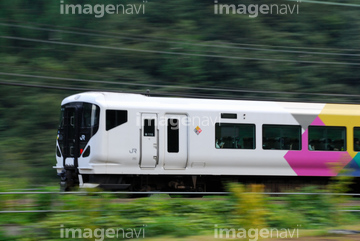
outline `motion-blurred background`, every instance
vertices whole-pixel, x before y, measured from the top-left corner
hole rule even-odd
[[[294,1],[254,0],[224,1],[184,0],[180,1],[76,0],[53,1],[41,0],[0,0],[0,179],[23,180],[34,185],[56,183],[58,179],[52,167],[55,163],[55,144],[61,100],[68,95],[90,90],[101,90],[125,92],[144,93],[149,89],[151,94],[156,95],[289,101],[342,102],[359,103],[360,53],[360,4],[354,0],[310,1]],[[284,10],[271,14],[239,14],[238,4],[276,5]],[[123,4],[119,14],[94,14],[102,9],[96,4],[113,5]],[[234,14],[231,4],[237,7]]]

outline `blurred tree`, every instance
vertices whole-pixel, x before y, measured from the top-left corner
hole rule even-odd
[[[316,92],[358,94],[360,90],[358,83],[360,76],[359,65],[360,27],[360,16],[356,8],[286,1],[261,0],[258,4],[299,5],[299,14],[261,14],[253,18],[246,14],[214,14],[215,2],[203,0],[165,1],[142,1],[136,0],[116,2],[112,0],[91,0],[63,1],[68,4],[116,4],[133,4],[145,6],[145,14],[106,14],[98,18],[93,14],[60,14],[60,1],[32,0],[1,0],[0,8],[0,72],[41,76],[45,78],[0,75],[1,81],[16,82],[41,85],[53,85],[69,87],[145,92],[146,86],[130,86],[125,84],[152,84],[258,90],[265,91]],[[60,102],[65,97],[76,92],[68,90],[48,90],[37,88],[0,86],[0,163],[11,162],[3,171],[7,175],[29,175],[36,182],[56,175],[48,171],[54,163],[54,146]],[[316,97],[304,95],[290,95],[242,93],[214,92],[187,89],[186,94],[206,94],[250,98],[295,99],[305,101],[328,101],[329,97]],[[57,77],[88,80],[121,82],[121,85],[78,82],[74,80],[54,79],[50,77]],[[174,88],[160,88],[151,87],[152,91],[179,92]],[[356,97],[337,97],[336,101],[357,101]],[[255,4],[253,0],[242,0],[240,4]],[[232,1],[221,0],[218,4],[236,4]],[[321,64],[321,62],[334,62],[343,64]],[[31,41],[21,40],[22,38],[35,39]]]

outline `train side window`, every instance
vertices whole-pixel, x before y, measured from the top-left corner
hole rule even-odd
[[[282,150],[301,150],[301,126],[295,125],[263,125],[263,149]]]
[[[148,136],[153,137],[155,136],[155,119],[144,119],[144,126],[143,124],[144,132],[144,136]]]
[[[124,110],[106,110],[106,129],[107,131],[123,124],[127,122],[128,118],[128,111]]]
[[[334,151],[346,151],[346,127],[324,126],[309,126],[309,141],[309,150]]]
[[[216,123],[215,128],[215,148],[220,149],[220,148],[227,149],[255,149],[255,124],[246,124]]]
[[[354,127],[354,151],[359,152],[360,152],[360,127]]]
[[[178,153],[179,151],[179,120],[177,119],[168,119],[167,132],[167,151],[170,153]]]

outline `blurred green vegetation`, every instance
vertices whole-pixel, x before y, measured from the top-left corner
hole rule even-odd
[[[216,97],[327,102],[358,102],[360,89],[359,80],[359,43],[360,16],[357,8],[317,4],[300,3],[300,13],[292,15],[260,15],[254,19],[244,15],[214,15],[214,2],[205,0],[161,1],[147,1],[144,15],[106,15],[102,18],[96,18],[92,15],[59,15],[60,1],[31,0],[0,0],[0,82],[79,89],[75,90],[37,88],[0,85],[0,192],[19,190],[30,188],[34,185],[50,185],[45,190],[58,190],[56,172],[51,168],[55,163],[55,143],[61,100],[69,95],[88,89],[146,93],[146,89],[150,89],[151,93],[186,94],[197,96],[206,95]],[[250,188],[235,184],[230,187],[233,193],[231,197],[207,198],[201,200],[173,199],[155,196],[122,203],[112,195],[0,195],[0,210],[77,210],[73,212],[57,213],[34,213],[0,214],[0,225],[13,225],[20,228],[21,238],[7,235],[0,230],[0,240],[59,240],[59,226],[84,228],[131,227],[146,227],[146,238],[167,235],[180,237],[205,233],[213,234],[214,226],[229,228],[249,225],[288,228],[321,228],[360,221],[359,215],[341,212],[341,204],[349,199],[319,195],[303,195],[285,196],[278,201],[266,196],[246,193]],[[348,179],[334,183],[329,189],[335,192],[345,192]],[[199,89],[178,89],[177,86],[205,88],[212,87],[217,91]],[[226,92],[223,88],[265,92]],[[345,95],[306,95],[309,93],[332,93]],[[273,0],[261,0],[258,4],[274,4]],[[276,4],[295,4],[295,2],[279,0]],[[241,4],[254,4],[253,0],[241,0]],[[303,192],[321,192],[311,187]],[[89,4],[99,4],[99,0],[87,0]],[[131,0],[125,3],[141,4],[144,2]],[[150,87],[145,84],[164,85],[160,87]],[[119,2],[101,0],[102,4]],[[27,42],[19,38],[35,39]],[[173,52],[182,54],[166,54],[162,52]],[[341,3],[357,3],[349,0]],[[319,62],[334,62],[327,65]],[[93,45],[85,47],[78,44]],[[68,45],[54,44],[60,42]]]
[[[358,82],[360,76],[359,63],[359,38],[360,16],[357,8],[340,6],[304,3],[299,3],[299,14],[276,15],[272,14],[251,18],[247,15],[232,14],[214,15],[214,2],[202,0],[164,1],[129,1],[125,3],[146,4],[145,14],[106,14],[101,18],[96,18],[92,15],[60,15],[60,1],[1,0],[0,8],[0,82],[45,86],[72,87],[80,90],[61,90],[0,85],[0,176],[7,178],[25,178],[34,184],[45,184],[58,181],[52,167],[55,163],[55,139],[61,100],[67,96],[86,89],[140,92],[144,94],[147,88],[153,93],[167,93],[175,96],[181,94],[219,96],[230,98],[287,100],[333,102],[357,102],[360,89]],[[261,93],[245,92],[238,93],[222,91],[221,88],[265,91]],[[305,93],[319,93],[350,94],[355,96],[312,96]],[[202,87],[214,87],[216,91],[197,89],[179,89],[174,86]],[[267,91],[301,92],[306,94],[281,94]],[[274,4],[272,0],[261,0],[257,4]],[[276,4],[296,4],[296,2],[280,0]],[[131,84],[143,84],[166,85],[161,87],[153,87]],[[119,4],[109,0],[102,0],[101,4]],[[87,4],[99,4],[99,0],[87,0]],[[254,4],[252,0],[242,0],[241,4]],[[318,62],[333,62],[342,64],[322,64]],[[71,43],[66,45],[54,44],[59,42]],[[174,52],[183,54],[166,54],[162,52]],[[20,38],[35,39],[27,42]],[[81,0],[70,3],[86,3]],[[354,1],[342,1],[348,3],[357,3]],[[92,45],[86,47],[77,44]]]
[[[304,229],[315,229],[324,230],[333,229],[341,225],[356,224],[360,222],[360,217],[358,213],[345,213],[340,210],[349,209],[349,206],[342,206],[337,202],[333,202],[334,196],[322,195],[323,191],[313,187],[304,188],[301,192],[321,193],[314,195],[290,195],[279,197],[272,197],[256,193],[263,189],[258,185],[244,186],[240,184],[231,184],[228,189],[233,193],[229,196],[223,197],[210,196],[199,199],[169,198],[168,195],[161,194],[146,198],[132,199],[119,199],[115,194],[100,194],[92,191],[86,194],[39,194],[17,195],[0,195],[1,211],[50,210],[54,212],[34,213],[0,213],[0,240],[32,240],[61,240],[61,230],[68,228],[86,230],[122,228],[124,229],[143,228],[145,238],[164,236],[180,237],[202,235],[214,235],[215,230],[238,228],[255,229],[269,228],[299,230],[301,236]],[[9,235],[9,227],[16,228],[15,234]],[[341,214],[343,218],[335,220]],[[351,197],[347,201],[354,201]],[[4,187],[4,182],[0,186]]]
[[[268,210],[266,206],[266,199],[264,194],[258,194],[264,192],[264,185],[257,185],[253,184],[248,187],[234,183],[229,184],[229,189],[232,193],[236,203],[235,208],[233,215],[236,221],[237,225],[247,229],[252,228],[261,228],[266,226],[266,218],[269,214]]]

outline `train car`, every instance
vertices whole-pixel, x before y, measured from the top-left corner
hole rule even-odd
[[[345,169],[347,175],[360,176],[360,105],[256,101],[223,100],[205,99],[152,97],[138,94],[99,92],[86,92],[67,97],[61,102],[61,117],[56,144],[56,170],[61,179],[61,186],[64,191],[76,186],[85,187],[99,187],[112,190],[130,190],[137,191],[160,190],[217,191],[225,180],[280,177],[286,180],[296,177],[329,177],[342,174]]]

